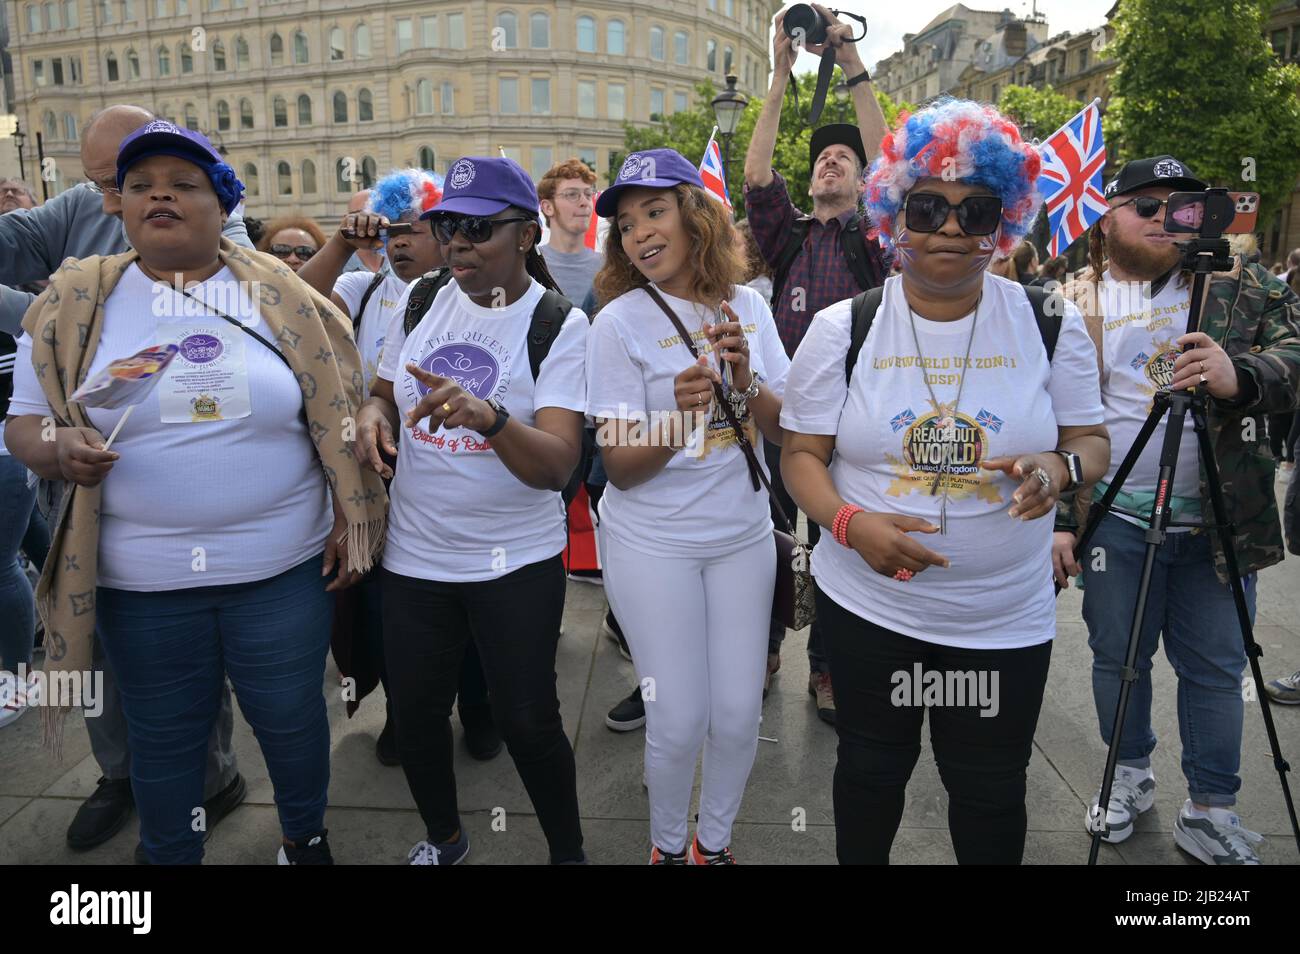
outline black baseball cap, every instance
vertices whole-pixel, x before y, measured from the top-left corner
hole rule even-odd
[[[1116,176],[1105,187],[1104,194],[1107,199],[1128,194],[1152,186],[1169,187],[1179,191],[1206,191],[1208,184],[1196,178],[1188,166],[1169,154],[1154,157],[1132,160],[1124,165]]]
[[[818,156],[826,147],[837,144],[849,147],[858,157],[864,169],[867,165],[867,159],[858,125],[844,123],[824,125],[813,131],[810,143],[809,166],[810,172],[815,166]]]

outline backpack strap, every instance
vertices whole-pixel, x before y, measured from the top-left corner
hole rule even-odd
[[[370,300],[375,292],[387,277],[382,268],[375,275],[362,296],[358,309],[352,320],[354,337],[358,334],[363,315]]]
[[[572,303],[557,291],[547,288],[533,312],[528,337],[528,348],[529,362],[534,381],[538,379],[541,365],[562,328],[564,321],[573,308]]]
[[[811,227],[812,217],[799,217],[792,223],[787,241],[773,266],[772,281],[773,285],[770,303],[773,313],[775,313],[791,266],[799,253]]]
[[[450,268],[439,268],[422,276],[411,290],[407,303],[403,325],[405,335],[410,335],[428,310],[438,291],[451,280]]]
[[[841,231],[840,238],[841,250],[859,288],[865,290],[881,284],[881,277],[873,273],[872,262],[867,249],[865,238],[862,229],[862,220],[858,217],[854,217],[846,228]]]
[[[862,292],[853,298],[851,308],[852,321],[850,342],[845,362],[845,372],[846,384],[850,382],[857,359],[883,298],[883,286],[878,286]]]
[[[1059,289],[1049,293],[1048,288],[1033,286],[1022,286],[1030,303],[1047,356],[1049,364],[1052,361],[1064,314],[1064,299]]]

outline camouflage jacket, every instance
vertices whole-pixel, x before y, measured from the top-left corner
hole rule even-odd
[[[1300,404],[1300,297],[1264,267],[1238,260],[1230,271],[1211,274],[1199,327],[1225,350],[1237,368],[1253,380],[1256,394],[1246,403],[1210,399],[1209,432],[1218,465],[1229,519],[1235,527],[1234,545],[1241,572],[1251,572],[1278,563],[1285,557],[1274,483],[1276,466],[1266,442],[1264,414],[1288,412]],[[1102,370],[1102,301],[1090,271],[1063,287],[1064,295],[1079,306],[1098,353],[1099,374]],[[1217,576],[1226,583],[1228,573],[1218,533],[1211,535]],[[1074,516],[1082,524],[1092,497],[1092,487],[1085,487],[1076,495]],[[1200,464],[1200,493],[1205,519],[1213,519],[1204,461]],[[1160,441],[1164,429],[1157,429],[1151,440]]]

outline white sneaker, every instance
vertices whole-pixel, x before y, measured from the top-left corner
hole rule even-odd
[[[408,854],[408,865],[419,865],[423,866],[439,864],[437,849],[425,839],[415,845]]]
[[[1144,769],[1121,765],[1117,765],[1106,816],[1106,829],[1101,836],[1103,841],[1113,844],[1121,843],[1133,833],[1135,820],[1139,814],[1150,809],[1154,802],[1155,779],[1150,767]],[[1085,830],[1092,834],[1095,826],[1093,820],[1100,817],[1099,804],[1100,788],[1085,817]]]
[[[39,700],[38,683],[34,680],[26,682],[20,680],[17,675],[6,672],[0,676],[0,728],[15,722],[25,714],[29,706],[37,704]]]
[[[1251,846],[1264,840],[1262,835],[1244,828],[1238,816],[1228,808],[1212,808],[1201,817],[1191,817],[1192,804],[1189,798],[1184,804],[1174,825],[1174,840],[1178,847],[1203,863],[1211,865],[1258,865],[1262,863]]]

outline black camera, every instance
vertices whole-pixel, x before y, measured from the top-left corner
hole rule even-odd
[[[789,7],[783,19],[783,30],[791,40],[804,45],[817,45],[825,42],[830,24],[818,11],[808,4],[799,3]]]

